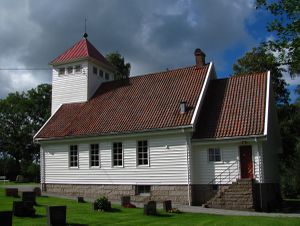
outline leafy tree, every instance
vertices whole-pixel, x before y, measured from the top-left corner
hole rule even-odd
[[[5,99],[0,100],[0,139],[2,155],[14,159],[16,163],[16,170],[19,172],[21,168],[20,166],[22,161],[30,161],[34,160],[37,162],[39,158],[39,149],[38,145],[33,143],[33,136],[44,123],[50,115],[50,106],[51,86],[46,84],[41,84],[36,89],[32,89],[25,93],[23,92],[10,93]]]
[[[263,45],[262,45],[257,48],[253,48],[250,52],[248,52],[233,65],[234,74],[238,75],[243,73],[262,72],[270,70],[272,83],[274,91],[277,104],[287,104],[289,99],[289,93],[285,86],[287,85],[283,77],[282,73],[284,70],[277,65],[275,56],[271,53],[267,52],[267,51]]]
[[[300,104],[288,104],[289,94],[286,88],[286,84],[282,75],[283,69],[276,63],[276,59],[273,54],[266,50],[265,46],[261,44],[258,48],[254,48],[237,61],[233,66],[234,73],[238,74],[256,72],[270,70],[274,91],[278,106],[278,116],[281,136],[283,152],[280,156],[280,175],[282,192],[285,197],[294,198],[300,195],[300,177],[299,172],[300,168],[299,164],[300,158]],[[300,87],[298,91],[299,96],[298,101],[300,100]]]
[[[300,74],[300,11],[300,7],[299,0],[256,0],[257,8],[266,10],[272,14],[274,18],[271,23],[267,24],[267,31],[275,33],[275,39],[268,42],[268,47],[274,51],[278,51],[279,55],[279,63],[282,65],[288,65],[291,75]]]
[[[116,79],[118,80],[123,79],[127,79],[130,75],[130,71],[131,67],[130,63],[125,63],[124,57],[122,57],[120,53],[116,52],[108,53],[106,57],[109,62],[115,67],[116,71]]]

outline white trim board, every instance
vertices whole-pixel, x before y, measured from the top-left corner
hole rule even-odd
[[[198,99],[194,113],[190,124],[194,126],[194,124],[199,113],[200,107],[200,105],[202,101],[204,98],[205,91],[206,91],[208,86],[208,82],[211,72],[213,65],[213,64],[214,63],[210,62],[209,66],[205,79],[203,86]]]
[[[268,71],[267,74],[267,84],[265,105],[266,109],[265,110],[265,116],[264,131],[264,135],[267,135],[268,131],[268,119],[269,107],[269,103],[270,87],[271,83],[270,85],[270,71]]]

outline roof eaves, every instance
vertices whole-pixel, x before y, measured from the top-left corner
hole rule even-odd
[[[91,58],[91,57],[86,56],[84,57],[80,57],[67,60],[56,62],[54,61],[56,60],[51,61],[48,65],[57,66],[62,65],[68,63],[72,63],[84,60],[87,60]]]
[[[59,106],[55,111],[48,119],[44,124],[37,132],[34,136],[33,139],[33,141],[39,140],[35,138],[37,137],[37,136],[43,129],[53,117],[56,113],[57,111],[58,113],[58,111],[62,106],[62,104],[59,105]]]
[[[191,125],[183,125],[185,126],[169,127],[161,128],[149,129],[133,131],[121,132],[114,133],[100,134],[85,135],[77,136],[67,136],[59,137],[41,138],[36,138],[35,141],[48,141],[57,140],[72,139],[77,138],[75,139],[82,138],[89,138],[103,136],[107,137],[108,136],[122,136],[127,135],[129,136],[134,135],[139,133],[158,132],[162,132],[167,131],[176,130],[180,129],[185,131],[189,129],[193,130]],[[50,119],[45,123],[46,124]],[[40,129],[41,130],[45,125]],[[36,136],[38,133],[34,136],[36,137]]]
[[[240,140],[250,139],[254,139],[254,141],[257,141],[257,139],[265,139],[266,137],[266,135],[262,134],[258,134],[256,135],[252,135],[240,136],[226,137],[208,138],[193,138],[192,141],[194,143],[203,143],[208,142],[223,141]]]

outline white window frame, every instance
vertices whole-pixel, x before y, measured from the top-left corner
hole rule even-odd
[[[136,159],[137,163],[136,161],[138,167],[149,166],[150,166],[150,157],[149,148],[149,144],[148,140],[138,140],[136,144],[137,145],[136,152]],[[140,145],[139,147],[139,142],[143,142],[142,146],[140,147],[144,148],[144,142],[147,142],[146,148],[147,148],[147,164],[142,163],[141,165],[139,162],[140,159],[139,154],[140,154],[139,151]],[[146,158],[142,157],[141,160],[143,160],[141,161],[146,160]],[[143,149],[141,154],[144,155],[145,151],[144,153]]]
[[[97,75],[98,73],[98,68],[95,66],[93,66],[93,74]]]
[[[106,72],[105,73],[105,80],[110,80],[110,74]]]
[[[94,144],[90,144],[89,150],[90,168],[99,168],[101,167],[100,156],[100,151],[99,144],[97,143],[92,143]],[[96,162],[97,160],[93,160],[92,157],[93,156],[98,156],[98,160],[98,165],[93,165],[92,162],[94,161]],[[98,154],[92,154],[92,151],[98,151]],[[91,147],[96,146],[97,146],[97,149]]]
[[[207,156],[208,162],[212,163],[215,162],[222,162],[222,160],[223,158],[221,149],[218,147],[210,147],[212,148],[208,148],[207,152]],[[219,151],[220,160],[216,160],[216,156],[218,156],[214,153],[217,151]],[[213,159],[215,160],[210,160],[210,151],[213,151]]]
[[[79,73],[81,73],[82,67],[80,64],[79,65],[75,65],[74,68],[74,72],[78,74]]]
[[[104,71],[100,69],[99,69],[98,73],[99,77],[103,78],[104,76]]]
[[[65,67],[61,67],[59,68],[58,69],[58,75],[61,76],[67,74],[65,73],[66,71]]]
[[[112,145],[112,153],[111,151],[112,155],[112,159],[111,157],[112,161],[112,167],[123,167],[124,165],[124,153],[123,142],[113,142]],[[121,144],[121,159],[118,158],[117,160],[116,158],[116,162],[117,161],[121,160],[122,161],[122,165],[117,165],[113,164],[115,163],[115,159],[114,156],[115,158],[114,149],[114,144]]]
[[[79,168],[79,150],[78,145],[69,145],[69,168]],[[71,162],[75,162],[73,159],[72,161],[72,157],[74,158],[76,156],[77,160],[76,161],[76,166],[71,164],[73,163]],[[77,155],[72,154],[73,151],[76,151],[71,149],[75,148],[73,147],[76,147],[76,149],[77,154],[75,154]]]
[[[66,69],[67,74],[73,74],[73,66],[68,66]],[[71,72],[69,72],[69,69],[71,69]]]

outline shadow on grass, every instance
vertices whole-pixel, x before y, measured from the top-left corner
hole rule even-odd
[[[72,223],[67,223],[67,226],[90,226],[88,224],[84,224]]]
[[[117,212],[121,212],[121,210],[117,208],[112,208],[108,211],[106,212],[114,212],[112,213]]]

